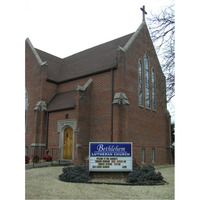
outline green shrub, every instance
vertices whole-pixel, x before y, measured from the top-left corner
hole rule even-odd
[[[163,178],[160,172],[156,173],[155,170],[156,169],[152,166],[148,165],[149,166],[144,166],[141,168],[134,169],[133,171],[129,173],[128,177],[127,182],[132,183],[134,183],[140,185],[151,185],[155,184],[160,183],[163,181]]]
[[[63,172],[59,177],[60,180],[68,182],[86,182],[92,178],[89,176],[89,172],[87,168],[83,165],[77,165],[79,166],[71,167],[67,167],[63,168]]]

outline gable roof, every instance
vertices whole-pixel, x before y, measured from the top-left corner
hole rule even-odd
[[[44,65],[48,65],[47,76],[47,80],[56,83],[60,83],[84,77],[103,72],[113,69],[117,68],[117,51],[120,50],[127,52],[130,47],[133,43],[141,30],[146,24],[144,20],[141,24],[135,33],[132,33],[97,46],[88,49],[62,59],[60,58],[45,52],[38,49],[34,49],[29,39],[26,40],[29,44],[40,66]]]
[[[57,93],[54,97],[49,103],[48,106],[48,110],[46,111],[51,112],[65,110],[70,109],[74,109],[76,105],[76,90],[72,90],[72,91],[63,92],[61,93]]]
[[[47,74],[47,78],[50,80],[57,82],[59,79],[59,74],[63,65],[63,63],[62,59],[50,54],[45,52],[38,49],[35,50],[37,51],[39,55],[42,60],[47,61],[48,69]]]
[[[116,67],[117,61],[116,63],[117,51],[118,47],[120,46],[124,47],[134,33],[132,33],[122,37],[91,48],[62,59],[47,53],[36,48],[37,53],[38,53],[42,60],[47,61],[48,67],[47,80],[58,83],[68,81],[90,75],[102,72],[107,71]]]
[[[69,80],[77,77],[81,77],[87,75],[99,72],[107,71],[117,66],[116,65],[117,50],[119,46],[124,46],[131,36],[133,34],[130,34],[111,41],[94,47],[78,53],[68,57],[63,60],[64,62],[63,68],[62,68],[59,79],[62,81],[63,80]],[[70,70],[70,73],[67,72]]]

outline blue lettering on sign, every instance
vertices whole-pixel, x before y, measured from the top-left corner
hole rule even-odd
[[[91,141],[90,146],[90,156],[115,156],[119,157],[121,156],[126,157],[130,157],[132,153],[131,150],[132,143],[92,143]]]

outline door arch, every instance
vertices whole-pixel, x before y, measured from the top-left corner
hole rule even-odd
[[[65,128],[63,132],[63,159],[68,159],[72,160],[73,156],[73,129],[69,126]]]

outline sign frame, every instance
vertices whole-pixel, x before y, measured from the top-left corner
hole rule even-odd
[[[94,172],[128,172],[133,170],[132,147],[132,142],[90,142],[89,145],[89,171]]]

